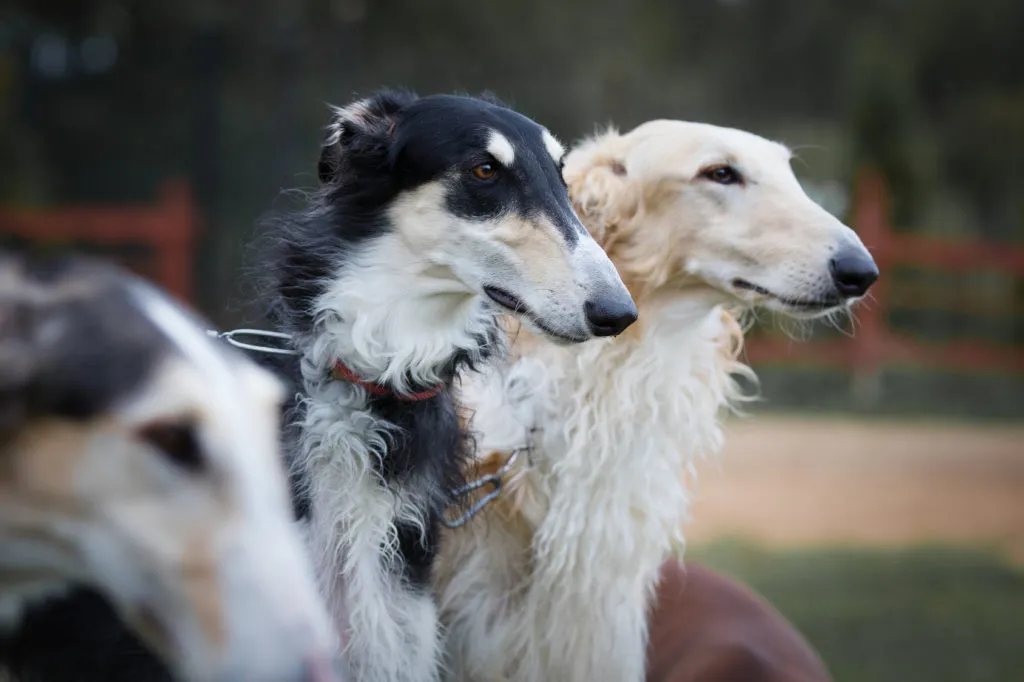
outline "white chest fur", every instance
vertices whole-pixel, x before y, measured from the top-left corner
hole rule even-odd
[[[522,483],[530,489],[518,511],[531,527],[531,546],[515,548],[514,543],[480,539],[492,569],[502,563],[501,552],[510,564],[524,565],[513,557],[528,551],[529,562],[511,588],[515,599],[493,590],[494,603],[483,607],[481,617],[501,624],[484,627],[458,610],[468,576],[456,575],[441,595],[452,624],[453,648],[464,666],[463,678],[539,680],[643,680],[647,606],[663,560],[682,551],[694,462],[721,450],[721,410],[741,396],[734,376],[750,371],[732,359],[729,344],[736,325],[716,306],[683,301],[661,309],[639,337],[589,343],[576,349],[541,345],[503,371],[466,385],[466,400],[476,411],[472,427],[480,431],[479,446],[482,453],[524,446],[532,432],[533,457]],[[476,626],[486,630],[494,641],[506,640],[506,654],[496,647],[458,640]],[[489,661],[475,657],[484,648]],[[471,608],[482,607],[477,596]]]

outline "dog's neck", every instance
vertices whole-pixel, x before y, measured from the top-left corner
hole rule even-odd
[[[580,458],[579,465],[594,471],[611,471],[648,464],[664,464],[681,471],[699,458],[714,454],[721,446],[720,413],[743,397],[734,377],[751,372],[732,357],[730,344],[741,340],[737,322],[724,311],[725,296],[705,287],[666,293],[641,301],[639,327],[610,342],[590,344],[570,353],[563,349],[537,350],[541,353],[553,353],[547,365],[557,367],[561,378],[546,380],[546,393],[554,398],[561,425],[546,423],[545,429],[556,429],[570,435],[564,447],[554,447],[547,454],[552,463]],[[623,443],[636,450],[632,453],[623,452]],[[571,407],[588,404],[587,411]]]
[[[716,454],[723,444],[722,410],[743,398],[737,376],[751,372],[733,357],[740,326],[722,309],[718,295],[679,293],[639,301],[641,329],[610,341],[585,344],[577,350],[539,345],[517,363],[520,374],[504,381],[507,393],[528,385],[532,394],[521,403],[529,407],[517,410],[520,420],[535,425],[529,490],[536,491],[538,534],[535,544],[548,566],[563,566],[576,577],[578,595],[599,593],[608,575],[649,575],[668,554],[684,547],[683,529],[690,503],[689,476],[698,460]],[[510,435],[508,410],[486,410],[498,436]],[[508,452],[509,440],[494,447]],[[520,417],[529,409],[532,423]],[[579,518],[589,519],[580,530]]]
[[[322,575],[339,575],[342,556],[336,534],[337,523],[366,522],[362,532],[347,538],[371,543],[376,553],[384,543],[389,554],[402,553],[405,578],[417,584],[427,584],[441,515],[452,500],[452,493],[463,483],[462,467],[469,450],[457,413],[451,384],[457,371],[487,359],[501,345],[495,311],[446,272],[431,270],[395,236],[389,235],[352,254],[316,301],[311,331],[296,335],[305,392],[297,446],[298,485],[313,523],[309,538]],[[339,361],[361,379],[389,390],[392,395],[378,396],[353,382],[333,379],[330,371]],[[445,388],[423,400],[403,400],[401,396],[437,387],[440,383]],[[340,586],[328,588],[332,610],[339,609]]]
[[[399,394],[450,383],[459,364],[476,362],[489,350],[496,335],[496,315],[482,298],[469,290],[446,269],[430,265],[408,247],[396,233],[373,241],[352,255],[315,303],[313,332],[305,340],[304,356],[316,373],[326,373],[339,361],[364,380],[376,383]]]

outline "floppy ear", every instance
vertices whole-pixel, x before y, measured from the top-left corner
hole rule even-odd
[[[364,164],[381,165],[389,162],[389,152],[400,114],[403,108],[417,99],[416,95],[409,92],[397,90],[382,90],[370,97],[333,110],[333,117],[327,128],[327,135],[322,148],[318,164],[318,175],[322,184],[332,184],[341,180],[349,169],[357,169]]]
[[[564,175],[574,207],[582,220],[596,240],[606,248],[614,238],[620,226],[632,219],[639,210],[640,200],[639,185],[628,177],[620,143],[622,138],[613,128],[586,140],[575,147],[566,158]]]

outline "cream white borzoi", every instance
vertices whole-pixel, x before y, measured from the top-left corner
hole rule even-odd
[[[80,259],[43,260],[0,255],[0,678],[32,682],[154,682],[171,677],[184,682],[330,682],[334,640],[299,533],[293,523],[278,442],[278,413],[283,393],[280,383],[236,351],[208,337],[202,324],[155,288],[110,266]],[[153,656],[130,632],[140,636],[160,657]]]
[[[318,165],[322,186],[300,211],[279,216],[271,226],[272,252],[267,260],[274,302],[272,318],[279,330],[292,334],[302,395],[294,415],[293,477],[321,587],[342,637],[353,677],[364,682],[402,682],[437,679],[440,650],[436,607],[429,584],[443,514],[472,452],[456,413],[452,384],[458,373],[503,353],[498,310],[511,310],[532,329],[556,343],[569,344],[620,333],[636,319],[636,307],[610,261],[574,214],[561,173],[563,148],[544,127],[498,103],[469,97],[440,95],[420,98],[400,92],[387,91],[337,110]]]
[[[722,444],[721,413],[743,397],[737,378],[753,375],[738,359],[743,335],[733,311],[761,307],[804,319],[843,310],[865,294],[879,272],[855,233],[806,197],[790,167],[787,148],[744,131],[676,121],[653,121],[623,135],[612,131],[583,142],[567,156],[565,174],[576,209],[595,238],[605,247],[637,302],[641,321],[619,338],[567,349],[540,342],[524,329],[517,337],[512,365],[467,385],[464,400],[475,412],[480,473],[501,471],[513,450],[524,449],[503,474],[505,491],[469,524],[444,536],[436,573],[454,678],[479,682],[640,682],[644,679],[647,617],[660,566],[670,555],[681,553],[689,499],[688,474],[695,460],[718,452]]]

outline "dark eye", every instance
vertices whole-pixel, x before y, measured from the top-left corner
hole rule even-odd
[[[731,166],[724,165],[708,168],[701,172],[700,176],[704,178],[723,185],[727,185],[738,184],[742,182],[742,178],[738,171]]]
[[[471,170],[472,174],[479,180],[487,181],[493,179],[497,174],[497,169],[493,163],[484,163],[478,165]]]
[[[171,462],[177,467],[190,472],[199,472],[203,467],[204,463],[194,428],[190,423],[157,422],[145,426],[140,432],[141,438],[158,450]]]

